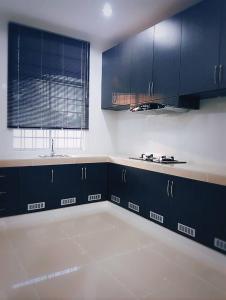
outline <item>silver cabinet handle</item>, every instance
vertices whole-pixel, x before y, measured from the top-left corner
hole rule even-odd
[[[81,180],[85,179],[84,178],[84,168],[82,168],[81,171],[82,172],[81,175]]]
[[[126,183],[126,168],[124,171],[124,183]]]
[[[5,178],[7,176],[3,175],[0,175],[0,178]]]
[[[218,67],[216,64],[214,67],[214,84],[217,85],[217,71]]]
[[[54,181],[54,170],[52,168],[51,173],[51,183],[55,182]]]
[[[219,82],[221,85],[223,78],[223,65],[220,65],[219,68]]]
[[[171,185],[171,198],[174,198],[173,192],[174,182],[172,180]]]
[[[7,192],[0,192],[0,195],[7,194]]]
[[[151,89],[151,95],[153,98],[154,92],[154,84],[152,80]]]
[[[85,181],[87,178],[87,168],[85,166]]]
[[[148,89],[148,96],[151,96],[151,82],[149,80]]]
[[[170,180],[168,180],[167,185],[167,195],[169,198],[169,192]]]
[[[124,173],[125,169],[122,169],[122,179],[121,177],[122,181],[123,183],[124,181]]]

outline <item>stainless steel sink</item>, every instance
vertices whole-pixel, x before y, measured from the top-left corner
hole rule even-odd
[[[59,158],[70,157],[70,155],[64,154],[52,154],[54,155],[51,154],[47,155],[49,154],[45,155],[39,155],[39,157],[44,158]]]

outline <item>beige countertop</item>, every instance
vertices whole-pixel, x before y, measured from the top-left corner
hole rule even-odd
[[[153,163],[142,161],[134,160],[127,158],[118,156],[98,155],[80,155],[76,156],[52,158],[40,158],[18,159],[6,159],[0,160],[0,167],[17,167],[49,165],[71,164],[88,163],[93,163],[110,162],[126,166],[138,168],[151,171],[192,179],[206,182],[218,184],[226,186],[226,168],[211,166],[204,164],[187,163],[185,164],[175,164],[165,165]]]

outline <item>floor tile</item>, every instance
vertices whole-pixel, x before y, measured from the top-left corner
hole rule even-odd
[[[81,245],[82,248],[85,249],[94,260],[102,260],[114,256],[120,255],[126,252],[135,250],[143,247],[152,243],[153,242],[150,238],[150,236],[143,232],[138,230],[132,229],[125,229],[115,228],[115,229],[104,231],[90,235],[77,237],[74,240]]]
[[[24,267],[28,274],[30,278],[44,276],[70,268],[79,267],[88,264],[90,260],[86,253],[78,246],[74,242],[70,240],[66,239],[67,240],[58,241],[43,245],[27,246],[26,247],[23,252],[19,251],[19,255],[21,263]]]
[[[110,272],[138,297],[150,297],[146,299],[173,299],[214,299],[215,296],[223,300],[223,294],[217,292],[218,290],[199,278],[194,276],[178,267],[177,265],[154,252],[151,248],[147,247],[125,255],[116,257],[107,261],[103,262],[103,267]]]
[[[37,284],[36,288],[38,292],[40,299],[46,299],[52,300],[65,299],[88,300],[115,300],[124,299],[131,300],[136,299],[133,295],[111,276],[104,271],[99,268],[95,266],[90,266],[88,267],[82,268],[77,271],[73,272],[62,277],[59,277],[48,281],[44,281]]]

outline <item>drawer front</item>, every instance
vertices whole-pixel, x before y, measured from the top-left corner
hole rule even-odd
[[[19,202],[19,181],[18,168],[0,168],[0,217],[17,214]]]

